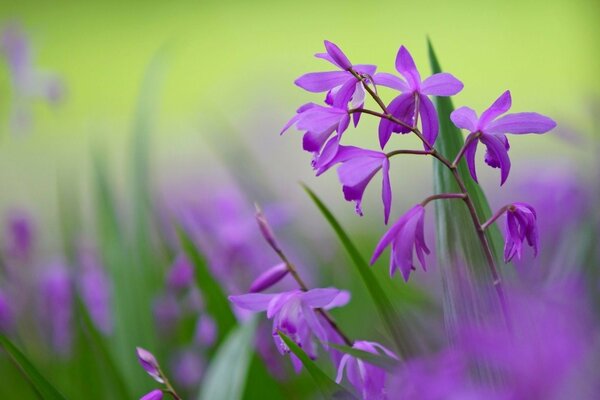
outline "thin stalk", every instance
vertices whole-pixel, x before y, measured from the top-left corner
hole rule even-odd
[[[472,142],[477,139],[482,135],[479,132],[475,134],[467,136],[467,137],[463,146],[455,158],[452,164],[453,169],[454,168],[458,168],[457,167],[465,152],[467,148],[471,143]]]
[[[443,194],[438,194],[432,195],[423,200],[421,204],[424,208],[429,202],[437,200],[446,199],[465,199],[465,196],[466,197],[464,193],[441,193]]]
[[[490,219],[481,225],[482,230],[484,230],[484,231],[507,211],[515,207],[512,205],[506,205],[498,210]]]

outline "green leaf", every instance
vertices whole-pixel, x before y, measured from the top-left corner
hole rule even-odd
[[[195,271],[196,283],[201,292],[206,303],[206,309],[216,322],[218,329],[218,343],[234,328],[237,322],[231,308],[230,303],[220,284],[214,277],[209,269],[205,260],[187,233],[180,227],[176,227],[182,249],[190,261],[194,265]]]
[[[399,360],[393,358],[387,355],[383,352],[378,349],[378,354],[376,354],[344,345],[340,345],[333,343],[329,343],[329,346],[334,348],[346,354],[350,355],[354,357],[362,360],[370,364],[380,367],[389,371],[393,371],[400,364]]]
[[[44,378],[34,366],[27,358],[7,337],[0,333],[0,344],[5,350],[10,358],[30,384],[41,399],[48,400],[63,400],[66,398]]]
[[[377,310],[391,336],[394,341],[396,347],[401,355],[406,358],[411,356],[414,352],[415,348],[409,344],[410,335],[405,328],[408,324],[403,323],[403,316],[397,312],[373,273],[370,267],[332,213],[314,192],[307,186],[303,184],[301,185],[316,205],[335,232],[359,273],[371,297],[375,304]]]
[[[444,283],[445,292],[444,307],[447,321],[456,326],[459,315],[469,318],[479,318],[482,314],[480,309],[483,304],[482,300],[486,295],[487,285],[482,289],[475,282],[480,279],[491,284],[492,280],[487,261],[466,206],[463,202],[453,201],[435,201],[436,212],[437,254]],[[436,97],[435,101],[439,119],[440,129],[435,148],[448,159],[453,160],[464,144],[462,132],[451,123],[450,115],[454,108],[452,101],[449,97]],[[464,157],[459,164],[458,170],[473,201],[480,221],[486,221],[491,215],[489,204],[480,186],[471,178]],[[439,193],[460,191],[450,170],[434,159],[434,192]],[[485,232],[497,265],[501,265],[499,256],[502,248],[502,239],[497,226],[493,225]],[[434,52],[432,44],[428,41],[430,63],[433,73],[440,73],[442,69]]]
[[[247,323],[240,325],[230,332],[218,349],[211,362],[202,384],[198,399],[225,400],[236,400],[241,399],[243,395],[251,359],[252,359],[254,336],[258,319],[254,318]]]
[[[278,334],[288,347],[293,354],[298,358],[314,380],[319,390],[325,399],[337,398],[346,399],[355,399],[356,397],[343,387],[339,385],[334,381],[324,372],[318,366],[297,344],[282,332],[278,330]]]

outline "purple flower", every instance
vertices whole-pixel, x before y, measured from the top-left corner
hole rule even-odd
[[[72,280],[67,266],[60,262],[55,262],[47,267],[46,271],[42,274],[39,286],[39,313],[40,319],[49,337],[51,344],[55,351],[62,355],[66,355],[70,350],[72,335],[71,329],[72,317],[73,295]]]
[[[391,250],[390,255],[390,273],[391,277],[399,267],[405,281],[408,281],[411,271],[416,269],[413,263],[413,248],[422,267],[426,270],[425,258],[424,254],[429,254],[430,252],[425,243],[424,234],[424,208],[420,203],[405,213],[388,231],[381,239],[377,246],[371,259],[370,264],[374,264],[386,247],[390,246]]]
[[[168,274],[167,280],[169,287],[175,290],[179,290],[184,289],[189,286],[193,282],[194,278],[194,269],[193,267],[185,255],[181,254],[176,258],[171,267]]]
[[[217,327],[215,322],[212,317],[207,314],[202,314],[198,319],[196,326],[195,336],[195,341],[200,345],[208,347],[213,345],[217,337]]]
[[[393,88],[403,93],[394,99],[387,107],[388,112],[409,126],[414,126],[417,114],[420,118],[424,137],[433,146],[438,135],[439,125],[435,108],[428,96],[453,96],[462,90],[463,84],[452,75],[447,73],[441,73],[435,74],[422,81],[412,57],[405,47],[401,46],[397,54],[395,66],[397,70],[405,79],[386,73],[378,73],[373,78],[376,84]],[[382,150],[393,132],[408,133],[409,129],[386,119],[381,119],[379,127],[379,139]]]
[[[506,233],[504,253],[504,260],[506,263],[512,260],[516,254],[517,259],[521,259],[523,241],[527,240],[528,245],[532,247],[534,251],[534,257],[538,253],[538,232],[536,220],[537,218],[535,209],[528,204],[517,202],[508,207],[506,214]]]
[[[4,333],[10,330],[13,324],[13,312],[11,308],[9,299],[3,292],[0,287],[0,333]]]
[[[5,229],[6,251],[8,256],[21,262],[25,262],[29,260],[31,256],[35,237],[35,229],[32,218],[24,212],[18,211],[14,211],[9,214],[7,223]]]
[[[384,207],[384,215],[385,223],[387,224],[389,217],[391,206],[391,199],[392,195],[389,177],[389,161],[385,153],[363,149],[357,147],[340,145],[336,154],[331,159],[323,163],[321,159],[316,162],[315,167],[318,176],[339,162],[343,164],[337,169],[339,179],[342,184],[342,188],[346,201],[356,201],[356,213],[362,216],[361,202],[365,190],[369,182],[379,170],[382,170],[382,199]]]
[[[466,149],[465,156],[469,170],[473,179],[477,181],[475,165],[475,156],[478,143],[483,143],[486,147],[485,162],[493,168],[501,168],[501,185],[507,180],[511,164],[508,156],[509,144],[506,134],[524,134],[531,133],[542,134],[551,130],[557,125],[553,120],[540,114],[531,112],[509,114],[502,116],[511,108],[511,94],[507,89],[478,119],[474,110],[467,107],[462,107],[452,112],[450,117],[453,123],[458,127],[469,131],[470,133],[466,140],[469,144]]]
[[[269,288],[274,285],[282,279],[287,275],[289,271],[285,263],[279,263],[261,274],[255,280],[250,287],[249,292],[253,293],[260,292]]]
[[[159,383],[164,383],[158,362],[152,353],[138,346],[136,349],[138,361],[143,368],[153,379]]]
[[[174,331],[177,324],[182,313],[176,297],[173,293],[167,293],[154,299],[153,306],[153,314],[157,328],[161,334],[166,335],[170,334]]]
[[[142,400],[162,400],[163,398],[163,393],[161,390],[157,389],[148,393],[139,399]]]
[[[313,334],[327,349],[328,337],[327,332],[315,310],[319,308],[328,309],[345,305],[351,297],[348,292],[333,288],[319,288],[306,291],[296,290],[272,294],[253,293],[228,297],[232,302],[240,308],[252,311],[266,311],[268,319],[273,319],[272,332],[276,345],[282,355],[291,352],[278,335],[279,330],[288,336],[296,343],[312,358],[316,358],[316,348],[312,339]],[[297,372],[301,367],[299,363],[292,357]]]
[[[346,353],[342,358],[338,367],[336,382],[339,384],[342,380],[345,370],[347,378],[364,400],[377,400],[386,398],[385,384],[386,382],[386,371],[379,367],[363,361]],[[356,349],[375,354],[382,352],[392,358],[397,359],[396,355],[385,347],[378,343],[365,341],[356,341],[352,347]]]
[[[111,333],[113,325],[111,303],[111,283],[108,276],[97,255],[92,249],[85,248],[81,248],[78,253],[80,270],[78,276],[78,286],[83,300],[89,312],[91,318],[100,331],[106,334]]]
[[[365,76],[367,79],[375,73],[377,67],[373,65],[352,65],[343,52],[334,44],[328,41],[324,41],[327,53],[321,53],[316,55],[316,57],[325,59],[344,71],[334,71],[310,73],[303,75],[295,81],[296,85],[310,92],[327,92],[326,102],[332,106],[345,109],[350,101],[352,108],[359,108],[364,104],[365,92],[361,81],[349,70],[353,70],[356,73]],[[359,114],[356,114],[354,122],[358,124]]]
[[[307,103],[299,108],[296,115],[289,120],[280,133],[282,134],[295,124],[297,130],[306,131],[303,139],[303,149],[316,155],[321,152],[327,141],[334,132],[338,134],[329,142],[335,144],[334,148],[336,148],[344,132],[348,127],[350,120],[349,114],[346,109],[333,106],[323,106],[312,103]]]
[[[204,371],[204,364],[201,357],[192,350],[185,350],[176,355],[172,361],[171,366],[172,375],[175,380],[181,387],[188,388],[195,388],[199,383]]]

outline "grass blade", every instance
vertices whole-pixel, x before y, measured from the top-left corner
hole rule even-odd
[[[314,363],[314,361],[293,341],[283,333],[280,330],[278,333],[281,338],[289,348],[294,355],[298,358],[314,380],[319,390],[325,399],[337,398],[342,399],[355,399],[356,397],[343,387],[339,385],[334,381]]]
[[[45,379],[28,359],[6,336],[0,334],[0,344],[5,350],[8,355],[24,376],[41,399],[48,400],[65,400],[64,396]]]
[[[371,297],[375,304],[377,310],[392,338],[400,354],[404,357],[408,357],[415,351],[414,347],[409,345],[408,338],[410,337],[404,328],[407,324],[402,323],[402,317],[395,309],[367,263],[342,227],[332,213],[314,192],[307,186],[302,184],[303,188],[316,205],[335,232],[359,273]]]
[[[250,365],[253,352],[253,344],[257,321],[255,317],[247,323],[240,325],[231,331],[218,349],[212,360],[201,388],[198,399],[225,400],[237,400],[242,398]]]
[[[330,346],[346,354],[350,355],[354,357],[362,360],[370,364],[380,367],[389,371],[393,371],[399,364],[399,360],[390,357],[383,352],[376,354],[344,345],[340,345],[333,343],[329,343],[329,347]]]

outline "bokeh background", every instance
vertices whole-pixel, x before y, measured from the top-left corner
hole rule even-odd
[[[156,83],[161,95],[148,127],[151,132],[149,173],[156,193],[176,193],[203,201],[228,184],[239,184],[250,202],[276,200],[290,205],[292,221],[316,242],[319,236],[332,236],[296,182],[305,181],[326,200],[346,226],[360,229],[368,224],[374,233],[363,245],[368,249],[382,230],[378,188],[366,190],[363,220],[354,216],[354,206],[344,201],[334,172],[316,180],[310,167],[310,155],[301,151],[301,133],[291,131],[281,138],[279,131],[301,103],[319,99],[298,89],[292,81],[305,72],[329,69],[329,65],[311,56],[322,51],[323,38],[337,43],[355,63],[376,63],[380,71],[393,72],[395,54],[401,43],[410,49],[424,77],[429,71],[425,40],[431,39],[444,69],[465,82],[465,89],[454,98],[455,105],[468,105],[477,110],[485,109],[504,89],[512,90],[514,111],[537,111],[556,119],[560,127],[549,135],[513,139],[511,152],[514,168],[507,185],[518,181],[517,174],[544,175],[556,168],[588,177],[598,173],[592,149],[577,140],[597,133],[600,57],[600,3],[594,0],[566,1],[550,0],[378,2],[334,1],[199,1],[155,2],[105,0],[101,2],[59,2],[5,1],[0,4],[0,28],[18,22],[31,38],[36,66],[59,75],[65,86],[65,99],[54,108],[41,101],[34,103],[32,128],[22,133],[9,128],[12,92],[7,65],[0,61],[0,216],[15,208],[28,210],[39,228],[40,251],[51,256],[60,248],[58,186],[66,186],[80,198],[84,214],[92,209],[94,190],[93,154],[104,154],[119,199],[129,203],[132,157],[136,149],[131,135],[136,123],[135,110],[143,100],[142,82],[150,64],[159,59],[160,69]],[[431,190],[431,163],[423,160],[399,159],[392,173],[395,201],[392,219]],[[376,122],[363,117],[360,128],[344,135],[353,144],[376,148]],[[497,186],[499,173],[480,164],[479,172],[492,204],[503,195]],[[407,147],[419,145],[408,137],[403,137]],[[340,317],[351,325],[352,311]],[[334,280],[326,269],[320,274]],[[384,92],[387,101],[392,92]]]

